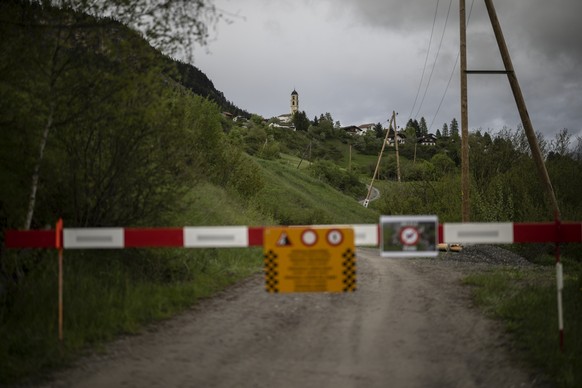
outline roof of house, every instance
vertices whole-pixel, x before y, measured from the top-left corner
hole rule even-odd
[[[432,143],[436,142],[437,139],[435,135],[433,134],[429,134],[419,138],[418,141],[420,143]]]
[[[349,125],[351,126],[342,127],[341,129],[348,132],[359,132],[363,130],[359,127],[354,125]]]
[[[364,129],[368,129],[373,128],[377,125],[373,123],[368,123],[366,124],[362,124],[358,126],[359,128]]]

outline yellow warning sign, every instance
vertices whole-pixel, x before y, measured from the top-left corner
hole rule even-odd
[[[356,290],[356,261],[354,237],[354,232],[352,228],[322,228],[300,227],[276,227],[264,229],[264,266],[266,286],[266,290],[273,293],[294,292],[350,292]]]

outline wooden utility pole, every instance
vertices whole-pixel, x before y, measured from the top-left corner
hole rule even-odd
[[[466,35],[466,15],[465,0],[460,0],[460,74],[461,96],[461,170],[462,177],[461,182],[462,208],[462,222],[470,222],[470,197],[469,192],[470,188],[469,171],[469,154],[468,131],[468,114],[467,91],[467,58]]]
[[[399,148],[397,135],[398,135],[396,122],[396,118],[397,112],[396,114],[393,110],[392,120],[394,124],[394,138],[396,155],[397,171],[397,178],[398,182],[401,182],[400,161],[399,163]]]
[[[382,156],[389,134],[389,129],[388,129],[385,136],[375,169],[371,182],[369,186],[368,192],[363,204],[364,207],[368,207],[369,201],[373,187],[373,185],[374,181],[379,169],[380,163]],[[394,120],[394,115],[393,115],[390,121],[389,127],[391,126]]]
[[[491,22],[507,75],[527,138],[529,143],[533,159],[536,165],[540,179],[553,208],[554,215],[558,220],[560,217],[560,212],[558,204],[549,175],[545,166],[532,123],[529,116],[525,102],[509,53],[501,28],[492,0],[484,0]],[[460,0],[463,4],[464,0]]]

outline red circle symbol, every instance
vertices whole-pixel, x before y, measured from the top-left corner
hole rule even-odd
[[[400,231],[400,240],[403,245],[410,246],[416,245],[419,239],[419,234],[418,230],[414,227],[410,226],[405,226],[407,227],[403,227]]]
[[[341,244],[343,241],[343,234],[340,230],[334,229],[327,231],[327,240],[329,244],[333,246],[337,246]]]

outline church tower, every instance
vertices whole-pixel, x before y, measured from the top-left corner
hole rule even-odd
[[[298,112],[299,107],[298,98],[298,94],[295,88],[291,94],[291,114],[296,114],[294,113]]]

